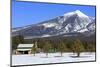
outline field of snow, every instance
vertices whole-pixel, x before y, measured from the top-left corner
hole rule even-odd
[[[76,54],[70,53],[63,53],[63,55],[61,58],[60,53],[49,53],[47,58],[45,54],[46,53],[38,53],[34,56],[33,54],[27,55],[12,55],[12,66],[20,65],[24,65],[37,64],[42,64],[55,63],[60,63],[69,62],[73,62],[86,61],[95,61],[95,53],[94,52],[90,53],[86,52],[88,53],[81,53],[80,57],[76,57]]]

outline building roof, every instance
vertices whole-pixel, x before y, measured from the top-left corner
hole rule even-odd
[[[17,48],[28,48],[31,47],[29,48],[33,47],[34,44],[19,44]]]

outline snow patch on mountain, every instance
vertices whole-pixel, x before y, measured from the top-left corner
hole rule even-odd
[[[81,32],[81,33],[89,30],[86,28],[78,31],[76,32]]]
[[[49,37],[51,35],[47,34],[45,34],[40,37]]]
[[[12,32],[14,32],[24,29],[31,27],[29,24],[28,26],[20,27],[12,29]]]
[[[41,24],[46,28],[48,28],[53,27],[57,25],[56,23],[43,23],[45,24]]]

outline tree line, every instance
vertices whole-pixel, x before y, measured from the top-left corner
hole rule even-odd
[[[77,38],[66,38],[68,37],[62,38],[42,38],[32,39],[28,41],[29,40],[24,40],[24,37],[20,35],[13,37],[12,38],[12,48],[13,50],[17,48],[18,44],[23,43],[34,43],[32,44],[36,43],[37,44],[33,46],[32,51],[35,57],[35,53],[36,53],[39,51],[36,49],[40,48],[42,52],[46,53],[47,58],[48,57],[48,53],[51,53],[60,52],[61,56],[63,56],[63,53],[66,52],[70,52],[77,53],[77,57],[79,57],[81,52],[95,52],[96,51],[95,47],[96,49],[95,42],[96,41],[81,40],[83,39]]]

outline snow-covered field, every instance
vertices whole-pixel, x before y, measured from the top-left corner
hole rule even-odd
[[[37,64],[43,64],[54,63],[58,63],[69,62],[73,62],[86,61],[95,61],[95,53],[93,52],[94,53],[90,53],[86,52],[88,53],[81,53],[80,57],[76,57],[75,58],[76,54],[70,53],[63,53],[63,55],[61,58],[60,53],[49,53],[47,58],[46,55],[43,53],[39,53],[34,56],[33,54],[27,55],[12,55],[12,66],[20,65],[24,65]]]

